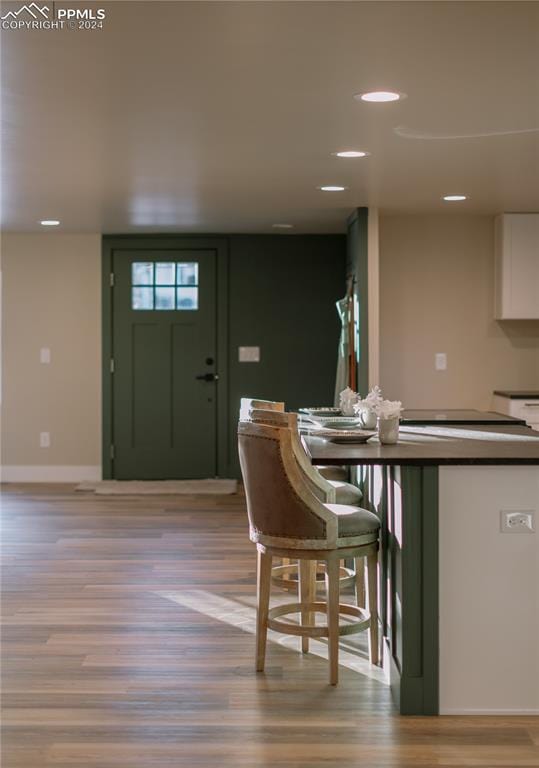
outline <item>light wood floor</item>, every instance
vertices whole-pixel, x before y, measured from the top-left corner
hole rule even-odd
[[[3,488],[3,768],[119,768],[189,767],[196,768],[269,767],[410,768],[417,766],[539,766],[539,723],[537,718],[401,718],[393,711],[387,686],[370,671],[361,646],[345,648],[339,687],[330,688],[325,660],[316,655],[301,656],[293,647],[297,639],[269,643],[266,675],[253,673],[254,550],[248,539],[242,497],[98,497],[74,492],[69,486],[9,486]]]

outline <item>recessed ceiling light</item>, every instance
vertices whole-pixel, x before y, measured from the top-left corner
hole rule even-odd
[[[332,185],[327,185],[323,186],[320,186],[316,188],[320,190],[327,192],[340,192],[344,191],[348,188],[344,186]]]
[[[272,225],[273,228],[278,229],[289,229],[293,228],[294,225],[289,223],[276,223]]]
[[[443,196],[443,200],[445,201],[452,202],[463,201],[469,198],[465,195],[459,194],[453,194],[451,195],[447,195]]]
[[[333,152],[332,155],[342,158],[359,158],[369,156],[367,155],[371,154],[365,151],[351,150],[347,150],[343,151]]]
[[[43,220],[39,223],[43,226],[57,226],[60,224],[60,220]]]
[[[366,92],[357,94],[353,97],[357,100],[361,100],[367,102],[391,102],[400,100],[406,98],[406,94],[392,91],[374,91],[370,92]]]

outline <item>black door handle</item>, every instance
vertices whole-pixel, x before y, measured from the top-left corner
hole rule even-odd
[[[209,382],[217,381],[220,377],[216,374],[212,373],[207,373],[205,374],[197,375],[195,378],[198,380]]]

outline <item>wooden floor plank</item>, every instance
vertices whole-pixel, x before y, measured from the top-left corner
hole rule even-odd
[[[278,768],[360,768],[465,767],[500,768],[539,767],[539,721],[532,717],[482,717],[404,718],[396,715],[382,674],[368,667],[365,637],[342,645],[339,687],[332,689],[327,683],[326,645],[313,642],[313,653],[301,656],[297,638],[270,637],[265,675],[253,672],[254,640],[255,551],[249,541],[243,496],[203,497],[102,497],[75,492],[71,485],[7,485],[2,492],[3,546],[2,600],[3,712],[2,764],[9,768],[158,768],[162,766]]]

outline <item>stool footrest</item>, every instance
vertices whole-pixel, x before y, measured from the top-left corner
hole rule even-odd
[[[299,578],[298,567],[298,563],[290,563],[292,564],[272,566],[272,583],[289,591],[297,591]],[[354,584],[355,580],[355,572],[351,569],[340,565],[340,576],[339,580],[341,589]],[[325,567],[323,563],[318,563],[316,571],[317,576],[325,576]],[[321,583],[324,579],[317,579]]]
[[[328,605],[324,602],[314,602],[312,603],[290,603],[272,608],[268,612],[267,627],[278,632],[307,637],[328,637],[328,625],[317,626],[313,625],[300,625],[278,620],[277,617],[304,611],[326,613]],[[339,614],[357,617],[357,621],[339,625],[339,635],[349,635],[365,630],[370,626],[370,614],[363,608],[347,604],[339,604]]]

